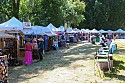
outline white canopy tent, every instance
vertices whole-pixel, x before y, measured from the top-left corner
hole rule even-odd
[[[0,30],[23,30],[23,23],[19,21],[19,20],[14,17],[9,20],[1,24],[0,25]]]
[[[76,28],[74,28],[73,31],[76,31],[74,32],[78,33],[82,31]]]
[[[52,32],[50,28],[46,27],[41,27],[41,29],[46,35],[51,36],[55,36],[56,34]]]
[[[48,28],[54,33],[58,32],[58,30],[55,26],[50,23],[47,27]]]
[[[64,32],[65,31],[64,26],[60,26],[58,29],[58,31]]]
[[[125,31],[121,29],[119,29],[114,32],[118,33],[125,33]]]
[[[106,33],[108,32],[102,29],[98,31],[101,33]]]
[[[99,31],[95,29],[94,29],[89,32],[93,33],[99,33]]]
[[[22,32],[26,35],[42,35],[46,34],[42,31],[41,26],[31,26],[31,29],[23,29]]]
[[[33,30],[32,29],[30,30],[26,29],[28,30],[25,30],[21,31],[25,34],[23,35],[29,35],[33,34]]]
[[[33,30],[35,35],[45,35],[45,33],[42,29],[42,26],[32,26],[32,30]]]
[[[66,33],[73,33],[73,29],[71,28],[67,28],[66,31]]]
[[[113,33],[113,31],[111,30],[107,30],[107,33]]]
[[[85,29],[81,29],[81,32],[84,33],[85,31]]]
[[[85,29],[85,33],[88,33],[92,31],[88,29]]]
[[[0,38],[16,38],[12,35],[10,35],[3,32],[0,32]]]

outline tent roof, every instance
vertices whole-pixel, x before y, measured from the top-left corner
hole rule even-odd
[[[114,32],[118,33],[125,33],[125,31],[121,29],[119,29]]]
[[[56,34],[52,32],[50,28],[46,27],[41,27],[42,31],[47,35],[49,36],[53,36],[56,35]]]
[[[86,31],[84,30],[86,29],[81,29],[82,32]]]
[[[55,26],[50,23],[47,27],[50,28],[51,31],[54,32],[58,31],[58,30]]]
[[[113,33],[113,31],[111,30],[107,30],[107,33]]]
[[[43,27],[41,26],[32,26],[32,30],[34,31],[34,34],[40,35],[44,35],[45,33],[41,28]]]
[[[65,30],[64,31],[64,26],[60,26],[58,29],[58,31],[60,31],[64,32]]]
[[[23,25],[22,22],[21,22],[17,19],[14,17],[9,20],[1,24],[0,25],[0,30],[22,30],[23,29]]]
[[[74,32],[78,33],[82,31],[76,28],[74,28],[73,31],[76,31]]]
[[[106,33],[108,32],[102,29],[98,31],[101,33]]]
[[[35,35],[44,35],[45,34],[43,30],[42,32],[42,28],[41,30],[42,26],[31,26],[31,29],[24,29],[23,32],[25,35],[32,35],[30,34]]]
[[[29,35],[33,34],[33,30],[27,30],[29,29],[25,30],[23,30],[21,31],[25,34],[23,35]]]
[[[84,33],[88,33],[92,30],[87,29],[86,28]]]
[[[74,33],[72,31],[74,30],[71,28],[67,28],[66,31],[66,33]]]
[[[94,33],[98,33],[100,32],[95,29],[94,29],[89,32]]]
[[[16,38],[12,35],[6,34],[7,33],[0,32],[0,38]]]

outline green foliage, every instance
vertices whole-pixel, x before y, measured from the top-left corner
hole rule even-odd
[[[63,0],[43,0],[42,5],[41,3],[43,11],[42,14],[42,18],[41,18],[43,25],[47,26],[50,22],[51,23],[57,26],[63,25],[63,12],[61,8],[63,4]]]
[[[71,25],[75,27],[76,26],[78,26],[80,22],[84,21],[84,16],[83,14],[85,9],[85,5],[83,1],[77,0],[5,0],[1,0],[0,2],[2,5],[0,7],[2,10],[0,11],[1,15],[0,16],[3,17],[4,17],[5,20],[7,19],[9,19],[14,16],[14,17],[18,18],[22,21],[29,21],[33,24],[31,25],[37,25],[46,26],[50,23],[51,23],[58,27],[61,25],[64,25],[65,22],[67,22],[69,26]],[[3,19],[0,20],[3,21],[4,21]]]
[[[92,28],[101,29],[106,29],[104,30],[110,29],[115,30],[119,28],[120,28],[124,29],[125,25],[125,0],[0,0],[0,22],[1,23],[9,19],[14,16],[14,17],[18,18],[22,21],[29,21],[33,24],[31,25],[37,25],[46,26],[50,23],[54,24],[57,27],[61,26],[59,25],[64,25],[64,23],[68,23],[68,26],[81,28],[85,28],[94,29]]]
[[[0,7],[0,19],[1,17],[0,22],[1,24],[2,22],[7,20],[7,19],[11,18],[12,14],[11,8],[12,10],[12,4],[10,0],[0,0],[0,4],[2,4]]]
[[[79,1],[81,0],[73,0],[75,1],[71,0],[67,0],[67,4],[65,4],[65,11],[66,9],[65,16],[64,17],[66,22],[68,22],[68,24],[74,26],[74,27],[78,26],[80,22],[84,20],[84,15],[83,14],[85,9],[85,5],[84,2]]]
[[[124,16],[125,18],[125,0],[84,0],[86,4],[85,13],[84,12],[85,17],[86,21],[85,19],[84,25],[86,28],[93,29],[93,28],[100,29],[106,29],[104,30],[110,29],[115,30],[119,28],[120,28],[124,29],[125,21]]]

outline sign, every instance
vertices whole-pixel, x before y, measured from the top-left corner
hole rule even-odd
[[[23,22],[23,29],[31,29],[31,23],[29,22]]]

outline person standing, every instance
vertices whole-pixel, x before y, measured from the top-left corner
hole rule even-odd
[[[110,48],[110,43],[111,45],[112,41],[111,39],[108,39],[107,42],[108,47]]]
[[[70,44],[69,35],[67,33],[65,37],[66,37],[66,47],[69,48],[69,42]]]
[[[38,46],[36,38],[34,38],[33,43],[33,61],[35,59],[39,59],[38,52]]]
[[[32,57],[32,43],[30,43],[30,39],[27,39],[27,43],[25,45],[25,51],[24,64],[27,65],[31,65],[33,60]]]
[[[39,50],[39,55],[41,61],[43,58],[43,56],[42,56],[44,53],[44,42],[43,38],[39,38],[38,40],[39,42],[38,46]]]
[[[105,39],[101,37],[100,42],[100,44],[103,46],[101,47],[106,47],[105,44]]]
[[[58,40],[55,38],[53,42],[53,47],[57,50],[59,50],[58,45]]]

